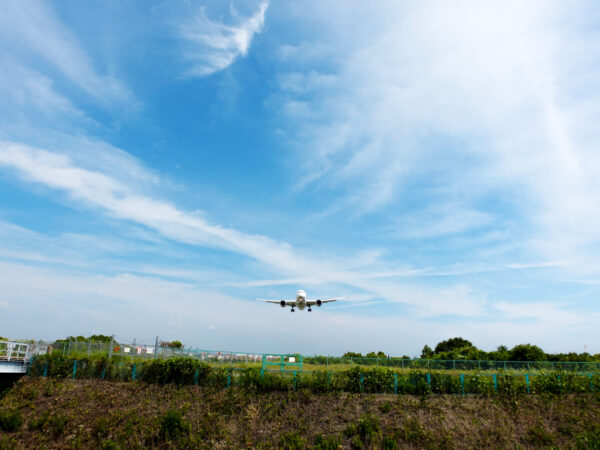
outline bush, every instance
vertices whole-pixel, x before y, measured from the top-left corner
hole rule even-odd
[[[18,430],[21,426],[24,420],[18,410],[0,410],[0,430],[7,432],[13,432]]]
[[[197,383],[201,385],[205,385],[209,384],[212,368],[207,364],[191,358],[179,357],[165,360],[158,359],[145,363],[141,367],[140,376],[142,380],[150,383],[163,384],[171,383],[180,385]]]
[[[160,429],[159,434],[163,439],[168,440],[176,439],[183,435],[188,434],[191,428],[189,424],[184,420],[181,412],[176,410],[168,410],[160,421]]]

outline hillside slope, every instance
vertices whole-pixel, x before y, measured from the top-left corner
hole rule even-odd
[[[596,394],[549,396],[523,395],[511,398],[468,396],[429,396],[425,397],[358,394],[316,394],[304,391],[293,392],[251,393],[239,388],[211,389],[192,386],[177,387],[172,385],[160,386],[141,383],[104,382],[93,380],[75,380],[30,379],[25,377],[0,400],[0,448],[134,448],[149,447],[172,448],[209,448],[272,447],[299,448],[316,446],[322,448],[396,448],[403,447],[468,448],[557,446],[561,447],[600,448],[600,396]]]

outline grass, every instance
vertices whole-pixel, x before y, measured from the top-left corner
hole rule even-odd
[[[600,396],[596,394],[535,395],[514,397],[460,396],[452,395],[424,396],[378,394],[336,393],[315,394],[305,390],[259,393],[240,388],[220,389],[196,386],[159,385],[143,383],[102,382],[97,380],[37,379],[24,377],[0,401],[0,410],[8,416],[20,417],[20,423],[1,433],[0,448],[208,448],[359,448],[499,448],[512,447],[597,448],[600,443]]]

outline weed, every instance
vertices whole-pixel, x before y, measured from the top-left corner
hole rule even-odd
[[[110,423],[107,417],[101,417],[96,420],[95,424],[95,428],[98,435],[103,435],[107,433],[109,431],[110,427]]]
[[[0,410],[0,430],[8,432],[12,432],[18,430],[21,426],[24,420],[18,410]]]
[[[110,439],[108,439],[102,442],[102,449],[105,450],[118,450],[121,448],[120,447],[117,443]]]
[[[427,442],[432,439],[432,434],[424,429],[417,419],[413,418],[408,418],[403,424],[403,430],[404,440],[411,442],[422,444]]]
[[[341,443],[338,437],[334,435],[330,435],[326,437],[320,435],[315,438],[314,448],[320,450],[335,450],[341,448]]]
[[[398,443],[395,437],[391,436],[385,436],[382,442],[382,449],[387,450],[394,450],[398,448]]]
[[[0,450],[12,450],[16,448],[18,448],[17,442],[13,437],[5,436],[0,436]]]
[[[524,439],[526,442],[534,446],[548,446],[554,443],[554,438],[552,434],[546,430],[543,426],[539,424],[528,429]]]
[[[388,413],[390,412],[392,408],[392,403],[389,401],[387,401],[380,405],[379,404],[379,408],[380,412],[384,413]]]
[[[160,434],[163,439],[168,440],[176,439],[181,436],[189,433],[191,426],[183,419],[182,412],[175,410],[168,410],[160,421]]]
[[[298,432],[290,432],[282,435],[280,441],[279,446],[284,449],[291,450],[304,449],[306,441],[302,438]]]
[[[577,436],[576,439],[577,449],[600,449],[600,433],[593,432],[591,431],[587,431]]]
[[[348,438],[355,437],[350,444],[354,447],[360,448],[364,445],[375,441],[380,433],[380,424],[378,418],[370,414],[364,414],[356,424],[349,424],[346,428],[343,433]],[[361,446],[357,445],[360,440]]]
[[[48,421],[53,438],[57,438],[63,434],[65,430],[69,420],[67,416],[61,413],[57,413],[50,417]]]
[[[34,417],[30,420],[28,425],[29,429],[34,430],[42,430],[44,426],[48,421],[50,415],[48,411],[47,411],[38,417]]]

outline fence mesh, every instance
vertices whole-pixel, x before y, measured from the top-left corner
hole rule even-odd
[[[51,353],[65,356],[95,358],[108,357],[112,359],[125,362],[144,361],[159,358],[170,358],[180,356],[190,357],[213,364],[242,367],[262,364],[264,357],[271,361],[277,361],[283,356],[302,357],[306,370],[342,370],[351,366],[382,367],[404,370],[451,371],[511,372],[545,372],[558,371],[600,373],[600,361],[584,362],[528,361],[455,360],[421,359],[383,358],[289,355],[208,350],[193,347],[175,348],[163,347],[156,344],[129,344],[67,341],[52,344]]]

